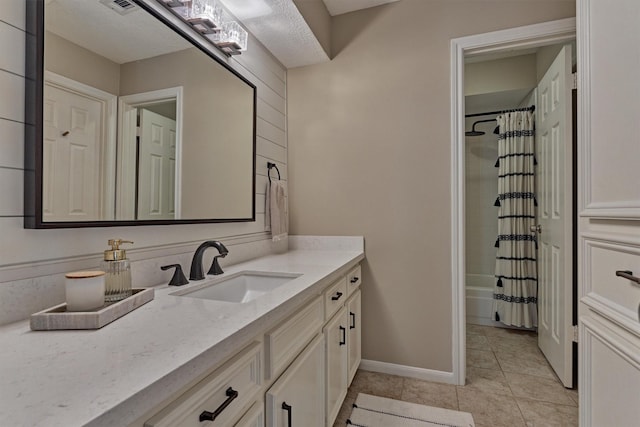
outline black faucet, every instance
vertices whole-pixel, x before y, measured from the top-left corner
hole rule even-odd
[[[214,247],[219,251],[219,255],[215,257],[208,274],[218,275],[223,273],[223,272],[219,265],[218,260],[219,257],[225,257],[229,252],[227,248],[221,243],[217,241],[206,241],[197,248],[192,261],[191,266],[189,280],[201,280],[205,278],[202,263],[202,258],[206,249],[210,247]]]

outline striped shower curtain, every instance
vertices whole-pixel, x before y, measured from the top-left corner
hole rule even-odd
[[[503,114],[497,117],[500,133],[498,143],[498,197],[494,203],[498,208],[498,237],[496,241],[497,251],[495,269],[495,282],[493,306],[495,320],[513,326],[530,328],[537,326],[537,299],[536,236],[529,228],[535,224],[535,179],[534,168],[535,164],[534,149],[534,114],[529,111],[516,111]]]

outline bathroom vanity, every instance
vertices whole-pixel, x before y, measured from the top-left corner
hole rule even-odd
[[[360,361],[360,309],[361,261],[364,257],[363,238],[329,238],[334,243],[329,246],[308,244],[296,247],[284,254],[266,256],[226,268],[224,275],[193,282],[183,287],[157,286],[155,300],[97,331],[29,331],[28,320],[0,327],[2,351],[0,369],[3,380],[0,403],[0,418],[9,425],[70,425],[159,427],[164,426],[332,426]],[[187,290],[194,288],[214,288],[219,281],[243,273],[289,276],[288,281],[244,303],[237,303],[199,297]]]

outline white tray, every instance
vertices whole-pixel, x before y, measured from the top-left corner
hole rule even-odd
[[[90,311],[78,312],[70,312],[66,310],[66,303],[60,304],[37,313],[32,314],[30,318],[30,324],[31,330],[73,330],[98,329],[108,324],[150,301],[154,298],[154,288],[134,288],[131,296],[120,301],[107,303],[102,307]]]

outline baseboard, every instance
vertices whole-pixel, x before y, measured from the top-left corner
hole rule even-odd
[[[376,372],[407,377],[428,381],[450,384],[455,384],[453,372],[448,372],[395,364],[384,362],[363,359],[360,364],[359,369],[367,371]]]
[[[497,322],[487,317],[475,316],[471,316],[467,315],[466,318],[466,323],[476,325],[496,327],[500,327],[504,328],[505,326],[502,322]]]

